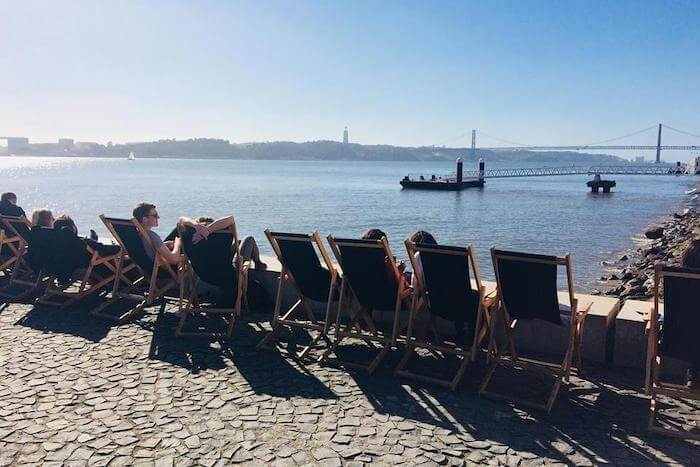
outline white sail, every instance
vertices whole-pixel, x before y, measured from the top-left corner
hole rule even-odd
[[[127,158],[129,160],[135,160],[135,157],[133,152],[130,152]]]

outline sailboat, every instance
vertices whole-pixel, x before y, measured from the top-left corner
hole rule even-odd
[[[128,160],[132,161],[136,159],[133,152],[130,152],[127,158],[127,160]]]

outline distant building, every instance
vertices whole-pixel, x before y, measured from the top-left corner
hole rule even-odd
[[[73,149],[74,144],[74,140],[70,138],[62,138],[58,140],[58,145],[60,150],[65,151],[69,151]]]
[[[348,144],[349,140],[349,137],[348,130],[347,126],[346,126],[343,133],[343,142],[344,144]]]
[[[637,156],[634,161],[637,163],[644,163],[645,161],[644,157],[642,156]]]
[[[29,150],[29,139],[24,137],[10,137],[6,138],[7,142],[7,152],[10,154],[20,153]]]

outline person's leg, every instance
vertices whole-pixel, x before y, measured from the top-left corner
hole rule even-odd
[[[248,236],[243,239],[240,246],[240,251],[241,257],[245,260],[252,260],[255,264],[255,269],[266,269],[267,265],[260,260],[259,248],[255,240],[252,236]]]

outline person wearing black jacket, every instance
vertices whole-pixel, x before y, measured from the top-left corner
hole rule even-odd
[[[10,192],[6,192],[1,195],[0,200],[0,215],[20,217],[26,217],[25,211],[21,207],[17,206],[17,197],[15,193]]]

